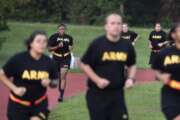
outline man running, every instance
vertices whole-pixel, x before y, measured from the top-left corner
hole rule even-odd
[[[90,114],[90,119],[93,120],[128,120],[128,113],[126,107],[124,96],[124,87],[129,88],[133,87],[135,78],[136,68],[135,64],[136,62],[136,56],[134,48],[129,42],[122,39],[120,35],[122,30],[122,17],[118,14],[114,13],[107,16],[105,22],[105,28],[106,34],[101,36],[97,38],[92,42],[87,50],[83,56],[81,60],[80,66],[83,71],[87,74],[88,78],[88,89],[86,97],[88,109]],[[125,79],[124,70],[125,66],[128,66],[129,70],[129,74],[127,79]]]
[[[150,33],[149,38],[149,48],[151,49],[151,53],[150,57],[149,64],[152,64],[155,58],[162,48],[164,48],[169,42],[167,41],[167,37],[166,32],[163,31],[160,23],[156,23],[155,26],[154,30]]]
[[[130,32],[129,27],[127,23],[123,23],[122,31],[121,36],[122,38],[132,43],[132,45],[136,45],[135,44],[139,37],[139,35],[133,31],[131,31]]]

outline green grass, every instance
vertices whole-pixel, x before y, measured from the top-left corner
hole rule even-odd
[[[33,30],[40,29],[44,30],[50,35],[55,32],[57,28],[57,24],[53,24],[29,23],[9,22],[10,31],[0,32],[0,37],[6,37],[7,39],[5,43],[0,51],[0,66],[5,63],[6,60],[15,53],[24,49],[24,41],[29,35]],[[75,43],[74,52],[76,56],[80,56],[83,54],[87,47],[90,42],[96,37],[100,35],[104,34],[103,28],[99,27],[92,26],[68,25],[68,33],[72,35],[73,36],[75,40],[74,41]],[[141,37],[137,43],[136,46],[137,56],[138,54],[137,63],[138,67],[142,68],[146,68],[149,67],[147,63],[148,63],[149,55],[148,43],[147,41],[149,32],[151,31],[150,29],[138,28],[131,28],[138,33]]]
[[[153,82],[155,83],[151,83],[144,85],[138,85],[134,88],[130,90],[126,90],[126,95],[127,105],[131,120],[164,120],[164,118],[160,110],[160,100],[159,96],[161,84],[157,83]],[[64,102],[64,103],[57,105],[50,115],[50,119],[48,120],[89,120],[87,108],[86,110],[86,104],[84,94],[81,94],[81,95],[73,97]]]

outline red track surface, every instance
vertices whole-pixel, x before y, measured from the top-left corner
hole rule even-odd
[[[81,92],[85,91],[86,89],[86,79],[85,75],[81,74],[82,73],[76,74],[78,73],[74,74],[73,73],[68,75],[68,84],[67,89],[65,95],[65,97],[70,97],[76,95]],[[0,92],[1,90],[0,97],[0,120],[7,120],[6,115],[6,111],[8,99],[8,92],[9,92],[0,82]],[[153,71],[149,70],[138,70],[137,73],[136,80],[137,78],[138,82],[148,82],[154,80],[154,75]],[[49,101],[50,109],[57,103],[58,91],[57,89],[50,89],[52,90],[48,90]]]

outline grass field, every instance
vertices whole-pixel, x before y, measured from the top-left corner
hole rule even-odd
[[[126,95],[127,105],[130,116],[130,120],[164,120],[163,116],[160,111],[160,105],[159,101],[160,101],[159,95],[160,91],[160,85],[161,84],[153,82],[155,83],[150,83],[145,85],[143,84],[135,86],[136,87],[130,90],[126,90]],[[87,108],[86,110],[86,104],[85,99],[83,93],[82,95],[73,97],[70,99],[59,105],[57,105],[50,116],[50,120],[89,120]]]
[[[57,25],[56,24],[52,24],[30,23],[23,23],[15,22],[11,22],[9,23],[10,29],[10,31],[0,32],[0,37],[6,37],[7,39],[4,45],[3,46],[2,50],[0,50],[0,66],[12,55],[15,53],[24,49],[24,41],[29,35],[33,30],[40,29],[44,30],[50,35],[56,31],[57,27]],[[68,33],[72,35],[73,36],[75,40],[74,41],[75,43],[74,52],[76,56],[80,56],[83,54],[89,43],[90,42],[96,37],[103,34],[103,29],[100,27],[89,26],[85,26],[69,25],[68,28]],[[137,43],[136,46],[137,56],[141,56],[142,57],[138,57],[137,62],[139,68],[147,68],[148,66],[149,53],[148,44],[148,40],[147,42],[149,32],[151,31],[150,29],[138,28],[132,28],[132,30],[136,31],[141,37]]]

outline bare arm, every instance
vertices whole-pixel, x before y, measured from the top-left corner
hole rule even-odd
[[[138,34],[137,36],[134,40],[135,43],[140,37]]]
[[[163,42],[158,44],[159,47],[161,47],[168,44],[169,42],[170,41],[165,41]]]
[[[48,50],[51,51],[49,52],[54,51],[60,47],[59,45],[56,46],[48,47]]]
[[[169,44],[169,41],[165,41],[164,43],[163,41],[163,45],[165,45]]]
[[[41,79],[41,84],[43,87],[47,87],[56,88],[58,84],[58,79],[43,79],[42,81]]]
[[[18,87],[12,83],[8,77],[7,77],[3,71],[2,69],[0,72],[0,81],[7,87],[12,91],[13,91],[13,93],[19,96],[23,96],[26,92],[26,88],[22,87]]]
[[[130,78],[134,79],[136,74],[136,65],[132,65],[134,66],[131,66],[128,68],[129,74],[128,73],[128,78]]]
[[[73,47],[73,46],[69,46],[69,49],[72,53]]]
[[[79,67],[80,65],[80,67],[87,76],[95,83],[97,83],[100,78],[92,69],[89,65],[83,64],[85,63],[80,62]]]
[[[12,83],[10,79],[8,78],[7,77],[4,73],[2,69],[0,72],[0,81],[7,87],[12,91],[14,91],[16,88],[16,86]]]
[[[149,40],[149,48],[152,49],[153,48],[151,42]]]
[[[171,75],[167,73],[163,73],[157,70],[155,70],[155,74],[157,78],[165,84],[168,84],[169,80],[170,82],[170,77]]]
[[[134,64],[132,67],[131,65],[128,69],[128,77],[125,83],[125,88],[132,88],[134,85],[135,80],[134,82],[135,79],[136,71],[136,67]]]

